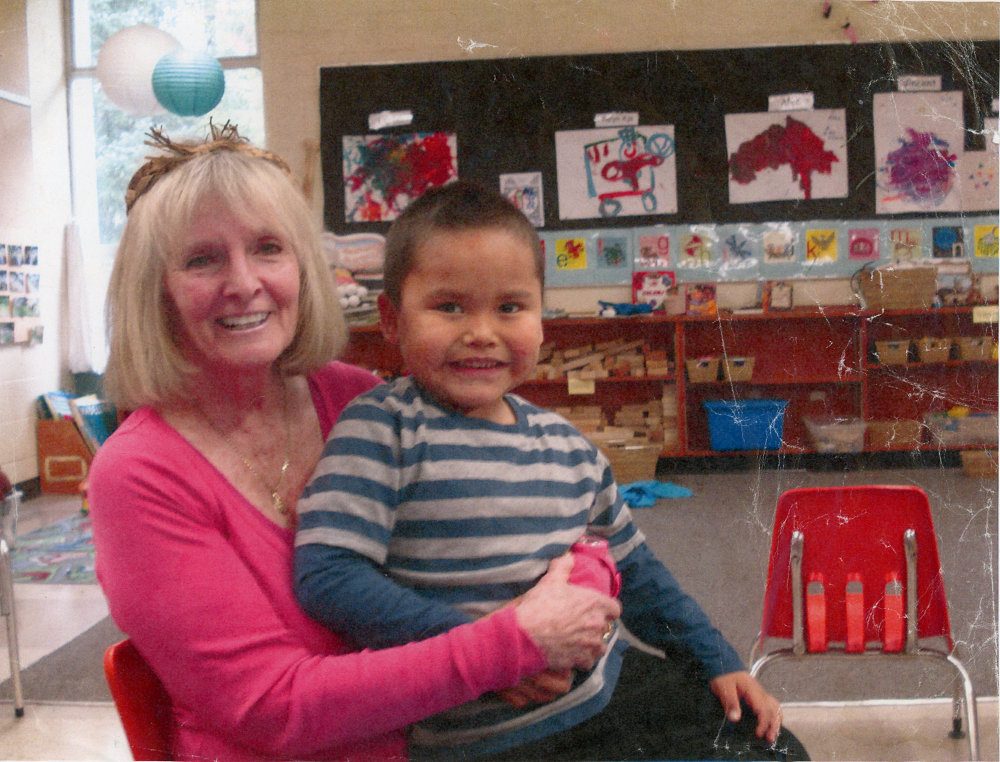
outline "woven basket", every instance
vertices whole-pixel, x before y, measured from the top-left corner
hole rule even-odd
[[[933,306],[937,282],[937,269],[932,268],[908,268],[865,270],[857,276],[857,293],[863,300],[865,307],[870,310],[891,309],[910,309],[914,308],[927,309]]]
[[[751,380],[752,376],[755,358],[753,356],[741,357],[730,357],[726,356],[723,367],[725,380],[729,382],[747,382]]]
[[[959,358],[968,361],[979,361],[991,359],[993,346],[993,341],[991,337],[987,336],[977,336],[975,337],[955,337],[954,342],[958,349]]]
[[[910,340],[901,340],[876,341],[876,355],[879,363],[883,364],[904,365],[908,362],[908,358],[910,345]]]
[[[704,357],[696,359],[689,359],[685,361],[689,380],[692,383],[710,383],[718,380],[720,362],[718,357]]]
[[[949,361],[951,348],[951,338],[946,338],[924,337],[915,342],[921,363],[937,363]]]
[[[657,462],[662,451],[662,446],[658,444],[630,444],[602,443],[598,447],[606,456],[610,462],[616,482],[621,486],[632,482],[650,480],[655,478]]]

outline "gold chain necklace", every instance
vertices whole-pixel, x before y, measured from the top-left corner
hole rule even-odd
[[[251,474],[258,478],[270,495],[273,507],[276,512],[283,516],[288,514],[288,505],[280,493],[281,486],[290,465],[291,445],[291,422],[288,415],[287,390],[283,379],[282,383],[284,399],[283,406],[283,411],[286,427],[285,455],[277,482],[272,487],[258,469],[235,445],[231,438],[218,428],[207,414],[201,410],[203,416],[213,430],[220,436]]]

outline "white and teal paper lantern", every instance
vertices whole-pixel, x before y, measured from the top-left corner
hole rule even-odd
[[[181,47],[166,54],[156,64],[152,73],[152,88],[158,102],[169,112],[182,116],[200,116],[209,112],[221,101],[225,88],[224,72],[218,60],[206,53],[195,51]]]

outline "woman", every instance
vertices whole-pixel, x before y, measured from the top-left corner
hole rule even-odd
[[[398,648],[354,653],[350,644],[307,618],[294,601],[291,574],[296,499],[320,456],[324,440],[341,409],[353,396],[378,382],[370,373],[331,360],[345,343],[346,329],[307,207],[280,158],[246,144],[227,123],[200,146],[178,146],[154,131],[153,139],[170,153],[152,159],[135,174],[126,197],[128,216],[108,291],[110,355],[105,386],[118,405],[134,411],[98,452],[87,485],[97,554],[97,572],[113,617],[158,674],[173,701],[173,759],[392,759],[405,757],[405,726],[419,719],[552,668],[589,667],[603,651],[602,635],[620,610],[615,601],[567,582],[571,560],[561,559],[541,583],[513,607],[435,638]]]

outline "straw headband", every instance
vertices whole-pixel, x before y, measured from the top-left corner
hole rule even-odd
[[[137,170],[130,181],[125,194],[126,213],[130,212],[136,201],[145,193],[163,176],[178,166],[195,157],[223,151],[233,151],[269,161],[291,177],[291,171],[285,161],[275,154],[251,145],[247,139],[239,135],[236,126],[227,121],[222,127],[218,127],[209,120],[210,136],[204,143],[175,143],[163,134],[162,129],[153,128],[147,134],[150,140],[144,141],[146,145],[164,149],[170,153],[156,156],[147,156],[148,161]]]

